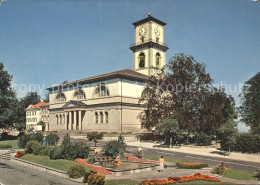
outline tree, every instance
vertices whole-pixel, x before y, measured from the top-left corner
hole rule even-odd
[[[58,135],[56,134],[51,133],[47,136],[46,137],[46,141],[48,145],[55,145],[59,140],[60,139]]]
[[[191,56],[182,54],[178,54],[171,58],[167,66],[167,68],[160,71],[150,78],[147,87],[147,96],[141,97],[140,102],[146,102],[147,109],[140,116],[142,123],[142,127],[150,129],[156,126],[166,118],[171,117],[177,120],[181,129],[198,134],[203,133],[209,135],[213,133],[223,124],[229,119],[235,117],[234,101],[232,97],[227,95],[220,89],[214,88],[212,84],[213,82],[209,73],[206,73],[206,68],[205,64],[199,63]],[[165,74],[165,70],[168,72]]]
[[[171,147],[172,142],[176,144],[179,143],[182,138],[183,134],[183,130],[180,129],[178,121],[175,119],[170,117],[165,119],[156,126],[156,132],[163,135],[165,139],[165,142],[169,144],[170,144]]]
[[[15,92],[14,91],[11,86],[12,75],[8,74],[8,72],[4,70],[4,66],[3,63],[0,63],[0,128],[5,128],[13,125],[14,121],[14,115],[15,117],[14,108],[15,106],[17,101]]]
[[[18,101],[16,102],[15,113],[15,120],[18,125],[18,128],[16,129],[22,130],[26,125],[26,108],[30,105],[39,103],[41,99],[40,95],[36,92],[28,92],[26,96],[22,98]]]
[[[232,150],[235,144],[235,137],[238,132],[237,125],[235,121],[233,120],[228,120],[225,124],[221,125],[217,132],[217,136],[220,141],[221,147],[222,149],[230,151]]]
[[[88,140],[90,141],[94,141],[95,145],[96,148],[96,142],[97,144],[98,140],[102,140],[103,138],[103,133],[95,132],[90,132],[92,133],[88,133],[87,136]]]
[[[44,122],[43,121],[39,121],[37,124],[37,125],[41,125],[42,127],[42,131],[44,131],[46,126]]]
[[[259,134],[260,132],[260,72],[245,82],[240,95],[241,101],[241,105],[239,108],[239,112],[242,118],[241,121],[245,123],[246,125],[250,127],[250,131],[253,133]]]

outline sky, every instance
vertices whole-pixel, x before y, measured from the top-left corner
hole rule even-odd
[[[134,27],[131,23],[147,17],[147,12],[151,11],[152,16],[166,23],[165,32],[165,41],[168,45],[169,49],[166,54],[166,61],[176,54],[181,53],[191,55],[199,62],[205,63],[210,74],[216,84],[227,85],[227,93],[233,95],[238,106],[239,102],[238,94],[243,82],[260,71],[260,3],[248,0],[120,0],[62,0],[30,0],[8,0],[1,3],[0,10],[0,62],[4,63],[6,70],[13,75],[13,85],[19,97],[24,96],[27,92],[37,90],[44,98],[45,88],[61,83],[66,80],[71,81],[123,69],[132,69],[133,57],[129,47],[134,41]],[[246,127],[240,124],[238,130],[245,131]]]

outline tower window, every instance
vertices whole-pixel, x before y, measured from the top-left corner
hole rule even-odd
[[[158,52],[156,55],[156,67],[159,67],[160,65],[160,54]]]
[[[144,68],[145,66],[145,54],[143,53],[142,52],[139,56],[139,68]]]

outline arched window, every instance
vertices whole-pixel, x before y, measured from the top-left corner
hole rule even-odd
[[[139,56],[139,68],[144,68],[145,66],[145,54],[143,53],[142,52]]]
[[[81,100],[85,99],[85,92],[84,94],[83,90],[77,90],[74,95],[74,96],[77,100]]]
[[[57,100],[57,102],[65,102],[66,100],[65,95],[63,93],[59,93],[56,98]]]
[[[105,118],[107,124],[108,122],[108,112],[105,112]]]
[[[103,114],[104,113],[100,112],[100,123],[103,123]]]
[[[157,53],[156,56],[156,67],[159,67],[160,65],[160,60],[161,56],[160,58],[160,53]]]
[[[98,114],[99,113],[95,112],[95,123],[98,123]]]
[[[149,99],[148,98],[151,92],[151,89],[147,88],[145,88],[142,93],[141,97],[145,99]]]
[[[109,96],[109,92],[106,86],[102,85],[100,85],[97,89],[96,87],[95,93],[95,97],[102,97]]]

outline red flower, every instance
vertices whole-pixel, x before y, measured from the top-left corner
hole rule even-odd
[[[207,175],[203,175],[199,173],[197,173],[195,174],[190,176],[176,177],[168,177],[167,179],[155,180],[157,179],[149,180],[140,181],[140,184],[145,185],[149,185],[160,184],[165,185],[163,184],[168,184],[179,183],[192,181],[197,180],[211,181],[220,182],[220,180],[214,177],[211,177]]]
[[[112,173],[108,170],[107,170],[104,168],[97,166],[87,163],[88,162],[84,159],[77,158],[76,160],[75,158],[75,161],[80,163],[91,168],[99,174],[105,175],[109,175]]]
[[[16,155],[13,157],[18,158],[19,158],[23,156],[25,154],[21,153],[16,153],[18,154],[14,154]]]

